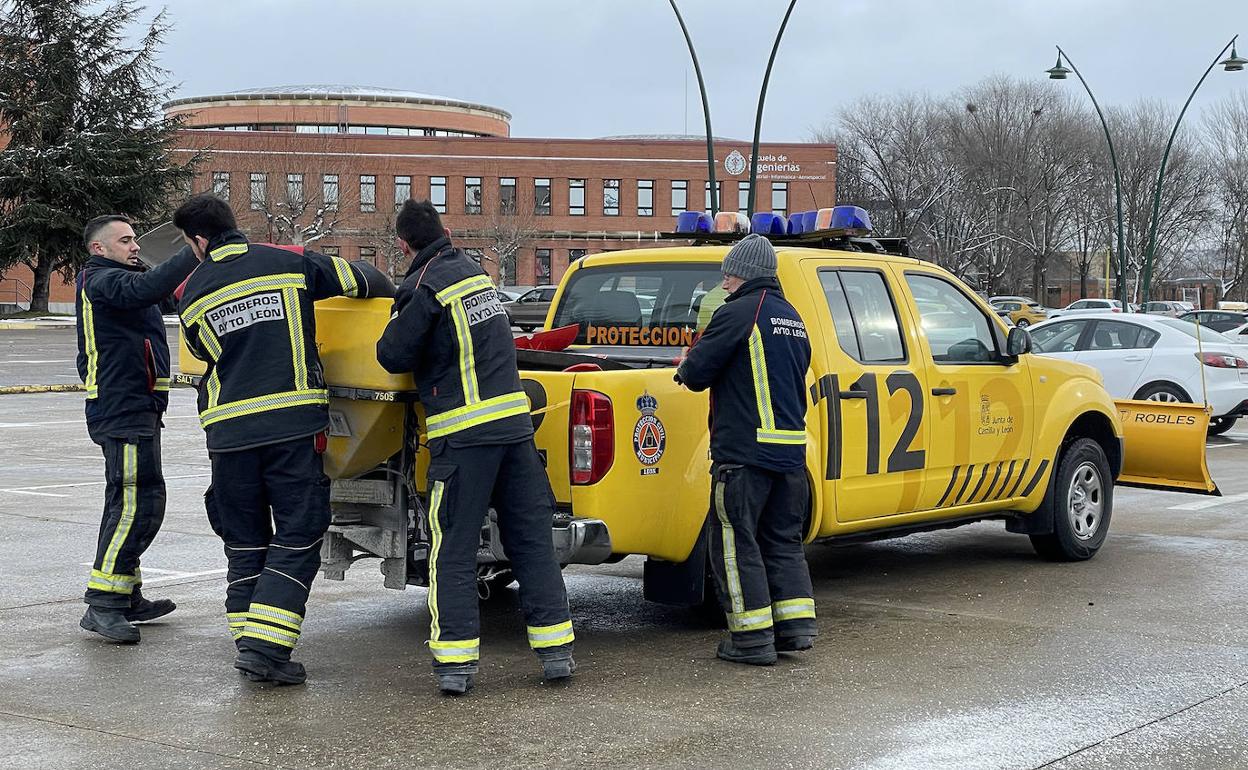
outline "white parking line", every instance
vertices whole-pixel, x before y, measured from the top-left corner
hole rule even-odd
[[[1199,511],[1217,507],[1225,504],[1245,501],[1248,500],[1248,492],[1239,494],[1222,497],[1215,497],[1211,498],[1169,507],[1168,510],[1187,511]]]
[[[0,428],[27,428],[42,427],[52,425],[83,424],[85,420],[79,419],[74,420],[56,420],[36,422],[10,423],[0,423]],[[164,415],[161,420],[198,419],[198,415]]]
[[[0,492],[6,492],[22,494],[41,494],[35,490],[70,488],[104,485],[105,481],[99,481],[82,482],[62,484],[33,486],[29,487],[0,489]],[[192,474],[169,476],[164,477],[166,481],[181,479],[210,477],[211,473]],[[43,493],[49,496],[67,496],[48,493]]]
[[[142,571],[144,575],[143,586],[152,584],[171,581],[226,573],[228,569],[222,568],[193,572],[185,572],[142,566]],[[145,576],[149,573],[161,573],[160,577],[149,579]],[[78,565],[89,568],[94,565],[90,562],[83,562]]]

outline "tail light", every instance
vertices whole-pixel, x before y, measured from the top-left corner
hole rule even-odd
[[[1196,356],[1204,365],[1217,368],[1248,369],[1248,360],[1234,355],[1209,352],[1202,353],[1197,353]]]
[[[1119,313],[1123,312],[1121,308],[1116,306],[1111,306],[1111,312],[1115,313]]]
[[[572,393],[570,434],[571,482],[576,485],[586,485],[595,483],[603,478],[612,465],[614,457],[614,422],[611,399],[598,391],[574,389]]]

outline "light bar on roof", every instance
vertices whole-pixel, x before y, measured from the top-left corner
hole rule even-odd
[[[751,232],[763,235],[787,235],[787,222],[784,216],[767,212],[760,212],[754,214],[751,220]]]

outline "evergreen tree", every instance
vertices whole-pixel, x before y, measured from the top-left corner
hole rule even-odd
[[[68,279],[88,257],[81,243],[81,229],[88,219],[104,213],[125,213],[141,222],[153,222],[165,215],[175,193],[188,187],[198,156],[177,160],[170,153],[181,120],[164,116],[160,106],[171,90],[154,58],[169,27],[162,13],[143,28],[138,17],[143,9],[126,0],[117,0],[103,7],[89,0],[0,0],[0,142],[8,141],[0,153],[0,272],[20,262],[29,265],[35,274],[31,310],[47,310],[51,274],[58,270]],[[125,40],[132,27],[143,34],[132,42]]]

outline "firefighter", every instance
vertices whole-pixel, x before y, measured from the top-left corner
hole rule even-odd
[[[158,306],[199,263],[189,248],[158,267],[144,273],[137,257],[140,249],[129,219],[120,215],[106,215],[89,220],[84,229],[84,242],[90,256],[76,282],[77,367],[86,389],[85,413],[89,437],[102,448],[105,461],[105,502],[96,551],[84,599],[88,607],[79,626],[116,642],[138,643],[141,633],[132,623],[159,618],[175,610],[175,603],[167,599],[153,601],[141,596],[140,558],[158,532],[164,517],[166,498],[160,451],[161,417],[168,403],[170,357],[163,320]]]
[[[441,691],[454,694],[467,692],[473,685],[479,658],[479,617],[476,585],[477,553],[482,525],[490,505],[496,509],[502,543],[519,584],[529,643],[539,657],[546,680],[566,679],[576,670],[572,652],[574,637],[566,592],[552,542],[553,495],[534,442],[529,403],[520,382],[510,325],[492,281],[475,261],[453,246],[432,203],[407,201],[396,219],[399,247],[413,260],[397,293],[392,318],[377,346],[378,362],[391,373],[413,372],[427,414],[429,517],[432,539],[429,567],[430,646]]]
[[[320,564],[320,544],[330,522],[329,483],[322,466],[328,422],[327,391],[316,347],[313,301],[333,296],[369,296],[369,275],[381,275],[341,259],[305,250],[250,243],[237,228],[230,206],[212,195],[193,196],[175,212],[173,222],[204,264],[189,278],[178,305],[187,346],[208,365],[198,393],[199,419],[206,433],[213,482],[204,498],[212,529],[222,538],[228,562],[226,608],[229,629],[239,652],[233,665],[252,680],[297,685],[307,677],[303,665],[289,659],[302,631],[309,590]]]
[[[776,277],[776,254],[768,239],[751,234],[733,246],[722,262],[723,287],[729,294],[677,370],[675,380],[694,391],[711,390],[711,557],[718,597],[727,617],[730,636],[719,644],[717,657],[742,664],[769,665],[776,661],[777,653],[811,649],[816,631],[813,591],[802,545],[803,526],[810,504],[805,462],[806,373],[812,353],[802,319],[783,295]]]

